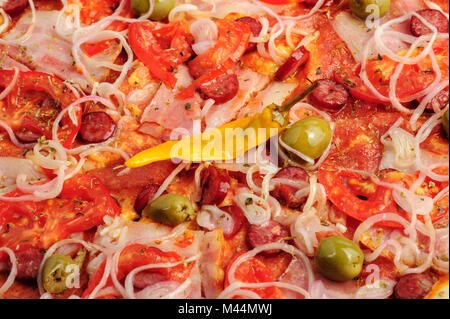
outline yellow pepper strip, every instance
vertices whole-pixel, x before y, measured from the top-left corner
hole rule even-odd
[[[221,161],[233,160],[242,156],[249,150],[262,144],[268,141],[272,136],[276,135],[285,128],[288,122],[286,119],[290,108],[318,86],[314,83],[311,87],[295,98],[289,101],[281,107],[275,105],[271,105],[267,107],[260,113],[231,122],[217,128],[211,129],[201,134],[178,141],[169,141],[152,148],[143,151],[139,153],[126,162],[125,165],[130,168],[135,168],[147,165],[154,162],[172,159],[177,159],[190,162]]]

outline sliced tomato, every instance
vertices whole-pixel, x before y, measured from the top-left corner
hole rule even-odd
[[[45,73],[32,71],[28,72],[20,72],[15,86],[6,99],[7,104],[5,108],[0,109],[0,118],[12,127],[13,131],[29,132],[37,136],[44,136],[50,140],[52,137],[52,127],[53,121],[57,116],[61,110],[67,107],[75,101],[76,97],[71,89],[60,80],[55,77]],[[68,115],[64,116],[62,120],[63,125],[58,132],[58,136],[65,147],[70,147],[78,133],[81,123],[82,110],[80,105],[74,107],[77,123],[73,123]],[[14,75],[14,71],[6,70],[0,70],[0,88],[5,88],[13,81]]]
[[[239,60],[246,50],[250,39],[252,35],[250,27],[246,24],[241,22],[227,19],[215,20],[218,30],[218,38],[215,45],[188,63],[189,71],[196,79],[193,84],[179,94],[178,97],[183,99],[191,97],[195,94],[195,90],[205,83],[209,82],[233,67]]]
[[[431,59],[427,56],[416,64],[410,65],[404,65],[402,70],[398,78],[396,88],[396,95],[399,100],[403,100],[427,88],[434,80],[436,75],[433,70],[433,65]],[[383,96],[389,97],[389,85],[398,63],[386,56],[377,56],[379,57],[367,60],[365,69],[368,79],[376,90]],[[360,69],[361,65],[353,69],[340,69],[336,71],[334,75],[336,81],[346,86],[354,97],[372,103],[388,103],[375,96],[372,92],[362,81],[359,76]],[[437,41],[433,48],[437,61],[442,73],[442,77],[448,79],[448,59],[449,53],[448,44],[441,41]],[[421,51],[417,50],[414,54],[418,55]]]
[[[119,257],[117,272],[117,279],[120,281],[124,279],[132,270],[138,267],[151,264],[173,263],[182,262],[183,258],[175,252],[164,252],[157,248],[138,244],[134,244],[124,248]],[[147,271],[148,272],[159,274],[162,281],[175,281],[181,283],[185,281],[190,275],[195,262],[190,262],[188,263],[182,263],[174,267],[155,268]],[[100,282],[104,272],[105,264],[104,261],[92,278],[83,294],[83,298],[88,297]],[[113,286],[112,278],[109,278],[105,286]]]
[[[80,10],[80,18],[81,22],[87,25],[90,25],[97,22],[106,17],[111,16],[118,7],[121,1],[119,0],[79,0]],[[87,55],[91,57],[105,51],[105,50],[109,48],[112,42],[117,40],[105,40],[100,42],[90,43],[82,43],[82,49]],[[118,31],[122,31],[126,29],[129,23],[117,20],[113,20],[104,30]],[[123,8],[119,15],[123,17],[132,17],[131,4],[131,0],[127,0]],[[77,1],[73,2],[77,4]]]
[[[339,69],[334,72],[334,77],[337,82],[347,87],[353,97],[370,103],[388,103],[376,97],[368,87],[364,85],[363,81],[360,79],[359,75],[351,70],[345,70]]]
[[[433,198],[447,187],[449,186],[449,182],[447,181],[440,182],[432,180],[430,177],[426,177],[424,181],[415,191],[416,194],[420,196],[427,196]],[[391,172],[386,175],[386,181],[399,184],[409,189],[419,177],[419,172],[409,174],[407,173],[395,171],[396,172]],[[443,196],[434,203],[433,209],[430,215],[432,222],[434,222],[443,219],[448,219],[449,211],[449,196],[447,195]],[[444,167],[439,167],[433,170],[436,174],[445,175],[449,174],[449,166],[442,166]],[[419,219],[423,221],[423,216],[418,216]]]
[[[191,46],[193,39],[189,32],[189,22],[182,20],[167,24],[148,21],[138,22],[132,23],[129,28],[129,40],[131,47],[138,58],[141,61],[147,66],[152,76],[164,82],[166,86],[174,87],[177,81],[174,72],[178,65],[188,60],[192,54]]]
[[[368,178],[365,178],[352,171],[344,169],[336,169],[325,166],[319,168],[318,178],[319,182],[324,186],[327,194],[327,198],[340,210],[346,214],[360,221],[363,221],[374,215],[382,213],[394,213],[401,214],[396,205],[393,198],[391,189],[377,185]],[[391,227],[401,227],[397,223],[389,222],[381,222],[379,225]]]
[[[22,251],[35,247],[46,249],[56,242],[69,237],[71,234],[86,231],[103,223],[103,219],[105,215],[114,216],[120,214],[120,210],[106,188],[97,178],[87,175],[77,175],[65,182],[61,193],[57,198],[38,202],[25,201],[19,202],[10,202],[0,201],[0,247],[9,247],[15,251]],[[22,191],[16,190],[4,196],[13,197],[18,197],[23,195]]]
[[[234,275],[236,280],[241,282],[248,283],[258,283],[271,282],[276,281],[274,277],[267,266],[261,261],[254,257],[251,257],[239,264],[235,271]],[[275,286],[268,286],[270,287],[258,288],[242,288],[248,290],[255,292],[264,299],[282,299],[283,296],[279,288]],[[228,280],[228,274],[231,266],[238,257],[243,254],[242,252],[236,254],[231,261],[228,266],[226,272],[226,276],[225,287],[229,286],[230,284]],[[235,296],[235,299],[239,299],[239,296]]]

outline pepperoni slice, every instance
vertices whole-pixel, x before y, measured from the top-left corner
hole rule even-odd
[[[252,33],[254,37],[258,37],[261,32],[262,28],[262,26],[260,22],[253,18],[248,16],[244,17],[235,20],[246,24],[249,26]],[[247,49],[246,48],[246,53],[253,51],[256,49],[257,45],[256,43],[249,43]]]
[[[24,128],[17,129],[14,133],[18,140],[23,143],[32,143],[37,141],[41,136],[40,134],[37,134],[31,131]]]
[[[247,236],[247,240],[250,246],[253,248],[263,245],[280,241],[280,240],[289,236],[289,231],[282,225],[275,221],[271,220],[266,223],[262,225],[251,225],[248,232]],[[269,250],[263,252],[267,255],[273,255],[279,253],[279,250]]]
[[[134,208],[137,213],[141,214],[142,211],[148,204],[158,190],[160,186],[156,184],[150,184],[146,186],[145,186],[141,192],[140,192],[135,201]]]
[[[439,92],[436,96],[432,98],[430,102],[426,105],[426,109],[432,111],[434,110],[434,106],[436,106],[440,109],[444,108],[449,102],[449,93],[448,88],[447,90],[443,90]]]
[[[202,193],[202,197],[201,201],[202,205],[218,205],[223,202],[227,194],[230,187],[230,178],[227,173],[212,166],[210,166],[203,170],[201,178]]]
[[[314,105],[322,109],[329,111],[337,111],[346,105],[349,95],[346,89],[343,85],[339,84],[332,80],[328,79],[323,79],[318,81],[319,85],[309,96],[310,102]]]
[[[44,255],[44,253],[41,249],[34,247],[30,247],[29,249],[22,251],[16,252],[15,254],[17,261],[17,278],[19,279],[28,280],[36,278],[38,274],[38,270]],[[8,260],[9,265],[7,266],[11,267],[10,263]]]
[[[2,4],[1,6],[6,13],[11,14],[18,14],[25,10],[28,6],[29,3],[28,0],[7,0],[6,3]]]
[[[427,295],[431,290],[434,283],[433,279],[429,273],[421,273],[419,274],[409,274],[405,276],[401,277],[394,289],[395,297],[398,299],[421,299]]]
[[[200,94],[204,100],[213,99],[215,102],[215,104],[222,104],[227,102],[234,98],[237,94],[239,89],[239,83],[237,75],[234,73],[225,73],[220,75],[211,81],[203,84],[199,87]]]
[[[228,206],[221,208],[221,209],[229,214],[233,220],[233,226],[231,230],[231,231],[223,233],[225,239],[230,239],[234,237],[241,229],[243,225],[245,220],[245,216],[242,210],[237,206]]]
[[[82,122],[80,129],[79,134],[81,138],[84,142],[93,143],[100,143],[105,141],[112,137],[116,129],[116,125],[114,121],[107,113],[103,112],[92,112],[87,114],[83,117]]]
[[[297,198],[295,195],[298,189],[295,187],[284,184],[277,184],[272,192],[271,190],[271,195],[277,199],[282,204],[292,208],[297,208],[306,201],[306,197],[301,198]],[[309,176],[303,168],[297,167],[286,167],[279,171],[274,177],[274,179],[279,178],[288,179],[294,181],[303,181],[309,184]]]
[[[416,13],[423,17],[431,24],[436,27],[437,31],[441,33],[449,33],[449,26],[447,18],[438,10],[430,9],[424,9],[426,10],[421,10]],[[410,23],[411,32],[414,36],[418,37],[426,34],[433,33],[420,19],[415,16],[412,16]]]
[[[296,49],[283,65],[279,68],[275,75],[275,79],[279,81],[284,81],[296,72],[298,68],[305,64],[309,59],[310,54],[309,53],[304,46],[300,46],[300,47]]]

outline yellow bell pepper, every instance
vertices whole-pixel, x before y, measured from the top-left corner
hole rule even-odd
[[[267,107],[260,113],[231,122],[217,128],[211,129],[201,134],[178,141],[169,141],[152,148],[143,151],[139,153],[125,163],[127,167],[134,168],[169,159],[177,159],[192,162],[217,161],[226,161],[233,160],[242,156],[249,150],[258,146],[266,142],[272,137],[280,133],[286,127],[288,122],[287,118],[289,110],[292,106],[305,97],[317,87],[316,83],[296,97],[280,107],[274,104]]]

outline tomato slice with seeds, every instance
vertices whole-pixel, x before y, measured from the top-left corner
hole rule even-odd
[[[47,249],[57,241],[67,238],[72,234],[89,230],[103,223],[103,219],[105,215],[114,216],[120,214],[120,210],[104,185],[95,177],[88,175],[77,175],[65,182],[61,194],[56,198],[38,202],[25,201],[13,202],[0,201],[0,247],[9,247],[15,251],[23,251],[30,248],[37,248]],[[9,197],[19,197],[24,195],[21,191],[16,190],[5,195]],[[0,261],[7,256],[0,255]]]
[[[396,95],[399,100],[404,100],[413,95],[424,90],[431,85],[436,76],[433,70],[433,65],[431,59],[427,56],[416,64],[408,65],[404,65],[402,70],[398,78],[396,88]],[[388,98],[389,94],[389,85],[398,63],[386,56],[377,56],[379,57],[367,60],[366,65],[366,72],[368,80],[372,83],[373,87],[383,96]],[[341,84],[346,86],[354,97],[370,103],[390,103],[375,96],[372,92],[363,82],[359,76],[362,64],[358,64],[355,68],[342,69],[336,70],[334,76],[336,81]],[[438,64],[442,74],[442,78],[448,79],[448,63],[449,49],[447,44],[441,41],[437,41],[433,48],[436,58]],[[420,50],[417,50],[411,56],[419,55]]]
[[[352,171],[344,169],[332,169],[325,166],[319,167],[318,178],[319,182],[324,186],[327,194],[327,198],[339,209],[348,215],[360,221],[363,221],[374,215],[382,213],[395,213],[400,214],[393,198],[391,189],[377,185],[368,178],[365,178]],[[379,225],[390,227],[402,227],[395,222],[380,222]]]
[[[188,63],[188,66],[191,74],[196,80],[187,88],[178,94],[178,97],[183,99],[191,97],[195,94],[195,90],[199,88],[202,84],[210,82],[230,69],[237,63],[246,50],[252,33],[250,27],[246,24],[238,21],[226,19],[215,20],[218,30],[218,37],[215,45]]]
[[[129,28],[129,40],[131,47],[136,55],[147,67],[152,75],[156,78],[164,82],[166,86],[173,88],[177,81],[173,72],[178,65],[188,60],[192,55],[191,45],[193,42],[193,38],[189,31],[189,23],[185,20],[180,20],[169,24],[147,21],[132,23]]]
[[[267,266],[261,261],[254,257],[251,257],[239,264],[235,271],[234,275],[236,280],[240,282],[247,283],[255,283],[274,282],[275,278],[274,277]],[[274,286],[268,286],[270,287],[258,288],[241,288],[255,292],[259,295],[264,299],[282,299],[283,297],[281,291],[278,287]],[[228,275],[230,268],[234,263],[237,258],[243,254],[243,252],[236,254],[231,261],[228,266],[226,272],[226,276],[225,287],[229,287],[230,283],[228,279]],[[235,296],[234,299],[239,299],[239,296]]]
[[[184,258],[175,252],[166,252],[154,247],[150,247],[140,244],[134,244],[124,248],[119,257],[117,272],[117,279],[120,281],[124,279],[132,270],[142,266],[152,264],[173,263],[182,262]],[[182,284],[190,275],[196,261],[193,262],[185,263],[172,267],[156,268],[145,271],[161,275],[157,277],[163,281],[175,281]],[[102,264],[93,276],[87,288],[84,292],[82,297],[86,299],[100,282],[105,270],[105,261]],[[113,286],[113,283],[110,277],[104,287]]]
[[[67,107],[77,99],[72,90],[60,80],[55,77],[45,73],[31,71],[29,72],[19,72],[17,83],[6,99],[6,107],[0,108],[0,118],[6,122],[13,130],[17,134],[29,132],[39,137],[44,136],[48,139],[52,139],[52,127],[53,121],[57,116],[61,110]],[[78,133],[81,124],[82,110],[80,105],[74,107],[77,122],[75,124],[68,115],[64,116],[62,120],[62,126],[58,132],[58,137],[65,147],[70,147]],[[14,75],[14,71],[6,70],[0,70],[0,88],[6,88],[13,81]]]

